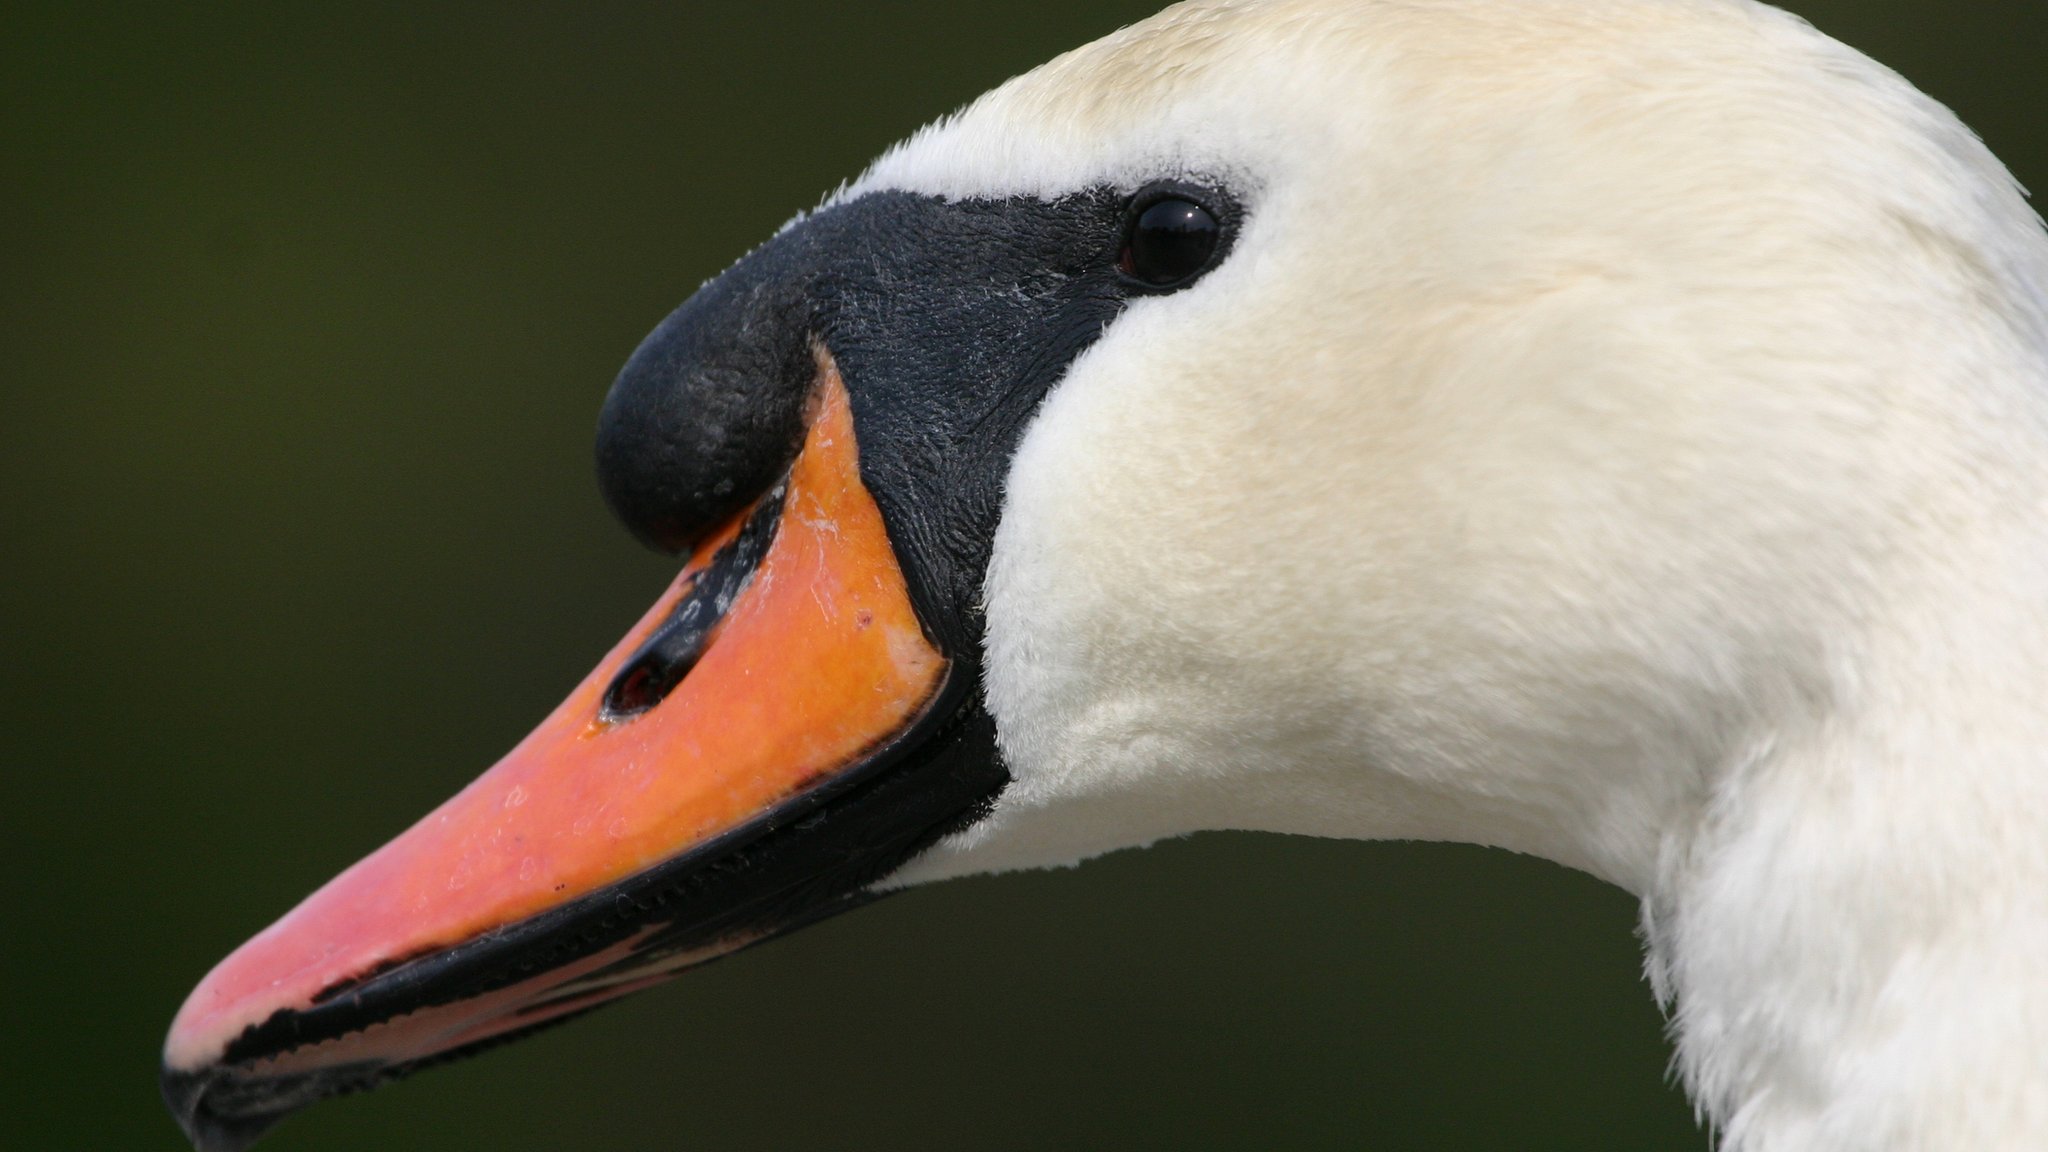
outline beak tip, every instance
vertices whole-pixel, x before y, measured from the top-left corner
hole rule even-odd
[[[160,1087],[165,1104],[197,1152],[243,1152],[251,1146],[282,1117],[282,1113],[259,1114],[251,1116],[225,1116],[216,1111],[208,1095],[217,1081],[208,1068],[191,1073],[164,1064],[160,1072]]]

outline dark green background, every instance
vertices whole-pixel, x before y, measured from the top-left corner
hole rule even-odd
[[[180,1147],[155,1095],[155,1049],[187,987],[229,948],[486,766],[545,712],[659,591],[671,567],[634,547],[599,506],[588,461],[595,409],[613,373],[644,332],[692,288],[908,130],[1041,59],[1149,12],[1145,0],[1044,3],[670,3],[278,6],[175,15],[161,7],[6,6],[0,21],[0,727],[7,903],[0,924],[0,1142],[10,1149]],[[1212,835],[1063,872],[965,882],[915,893],[768,946],[543,1038],[289,1121],[269,1149],[1101,1148],[1704,1148],[1667,1066],[1625,895],[1544,863],[1469,849]],[[2025,180],[2048,187],[2048,4],[1817,0],[1797,7],[1959,109]]]

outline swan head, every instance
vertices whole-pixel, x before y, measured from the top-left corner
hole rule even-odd
[[[1983,476],[2030,454],[2030,430],[2005,427],[2044,344],[2041,228],[2001,166],[1947,113],[1894,76],[1788,15],[1748,3],[1281,3],[1188,4],[1025,75],[894,150],[838,199],[894,188],[943,197],[1060,196],[1172,178],[1217,186],[1243,205],[1230,255],[1185,291],[1132,302],[1042,401],[1011,462],[985,587],[987,696],[1012,780],[987,818],[923,857],[904,878],[1054,863],[1200,827],[1479,841],[1537,853],[1644,892],[1727,765],[1804,729],[1851,695],[1883,598],[1936,581],[2007,501]]]
[[[1873,655],[1938,641],[1888,625],[2014,570],[1997,527],[2042,489],[2033,373],[2048,346],[2047,247],[2011,179],[1950,115],[1891,74],[1782,13],[1740,0],[1197,0],[1053,61],[915,136],[690,299],[635,353],[607,401],[598,454],[607,499],[639,536],[690,558],[684,576],[557,715],[475,785],[234,954],[193,993],[166,1043],[166,1097],[203,1148],[240,1148],[288,1110],[553,1021],[894,888],[965,873],[1053,865],[1204,828],[1475,841],[1542,855],[1652,896],[1688,865],[1731,775],[1871,704]]]

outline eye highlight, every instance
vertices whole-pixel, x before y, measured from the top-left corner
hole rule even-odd
[[[1169,288],[1185,284],[1210,266],[1221,243],[1222,227],[1215,213],[1188,195],[1177,192],[1162,192],[1137,198],[1128,217],[1118,261],[1120,272],[1152,288]]]

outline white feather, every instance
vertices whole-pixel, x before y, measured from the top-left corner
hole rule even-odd
[[[888,154],[841,196],[894,187],[952,196],[1041,195],[1178,175],[1223,180],[1247,199],[1248,223],[1226,264],[1186,292],[1133,304],[1047,399],[1014,462],[988,586],[987,693],[1015,779],[991,818],[913,864],[904,881],[1058,863],[1203,828],[1259,828],[1335,836],[1458,839],[1535,853],[1611,880],[1641,896],[1653,982],[1673,1010],[1681,1071],[1729,1151],[2048,1148],[2048,239],[2004,169],[1952,115],[1888,71],[1781,12],[1742,0],[1215,0],[1185,4],[1018,78]]]

